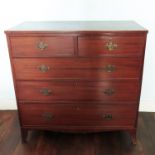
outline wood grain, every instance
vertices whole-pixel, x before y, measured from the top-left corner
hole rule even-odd
[[[133,114],[132,126],[128,127],[125,125],[117,128],[117,130],[124,130],[130,134],[133,142],[135,143],[136,139],[136,130],[141,89],[144,55],[146,42],[147,30],[134,22],[82,22],[32,22],[23,24],[6,31],[11,64],[18,109],[21,128],[22,140],[25,141],[29,130],[34,129],[49,129],[44,126],[37,127],[35,126],[28,127],[22,126],[23,122],[20,116],[23,116],[24,106],[29,107],[26,112],[27,113],[35,105],[40,105],[40,107],[34,111],[47,109],[44,105],[56,106],[53,109],[57,111],[56,107],[61,105],[62,102],[67,107],[71,104],[74,106],[87,106],[91,110],[90,106],[114,107],[106,109],[114,109],[114,115],[115,113],[119,116],[125,115],[126,107],[134,108],[135,113],[130,112],[129,117]],[[82,130],[86,132],[95,131],[97,126],[93,125],[88,128],[84,127],[86,126],[73,128],[66,126],[63,130],[77,132]],[[109,64],[115,66],[114,71],[106,73],[105,66]],[[114,128],[108,128],[105,126],[101,126],[99,131],[110,131]],[[45,72],[41,72],[39,68],[42,64],[48,70]],[[87,110],[94,113],[94,117],[100,115],[100,111]],[[114,49],[108,51],[107,44],[110,44],[110,47],[117,44]],[[126,118],[123,123],[126,124],[131,123],[131,116],[128,121]],[[55,132],[55,124],[49,128]],[[34,124],[39,122],[36,118]],[[70,107],[68,112],[72,114]],[[81,117],[78,122],[82,121]],[[115,120],[119,123],[119,119]],[[34,25],[37,25],[35,30]],[[90,114],[90,119],[93,115]],[[81,114],[84,113],[82,109]],[[30,122],[32,120],[28,117]],[[65,109],[64,107],[59,109]],[[89,117],[86,117],[88,121]]]
[[[28,143],[26,144],[21,143],[20,134],[20,130],[18,118],[17,111],[0,111],[0,120],[1,124],[0,129],[0,155],[59,155],[101,155],[105,154],[114,155],[154,155],[155,149],[154,144],[155,146],[155,135],[154,137],[155,126],[153,122],[155,121],[155,113],[140,112],[139,115],[137,131],[137,145],[131,145],[131,140],[129,135],[125,132],[117,132],[119,131],[114,132],[108,131],[110,132],[80,134],[76,133],[77,134],[60,133],[36,130],[28,133],[30,134],[27,139]]]
[[[84,126],[88,128],[92,126],[103,126],[103,128],[110,128],[117,129],[122,127],[127,126],[130,128],[135,125],[135,118],[136,114],[135,105],[125,105],[127,106],[123,107],[120,105],[115,106],[111,105],[69,105],[64,104],[62,105],[58,104],[54,105],[54,104],[39,103],[35,104],[34,103],[30,103],[28,104],[20,104],[18,109],[22,111],[21,112],[22,126],[36,126],[52,128],[53,126],[57,127],[58,126],[63,132],[63,127],[68,126],[68,128],[73,127],[74,127],[76,131],[76,126],[80,126],[80,127]],[[110,119],[106,117],[108,115],[113,115]],[[47,119],[47,115],[52,117],[48,118]]]
[[[79,37],[78,41],[79,45],[79,55],[82,56],[96,56],[113,55],[142,55],[143,53],[143,46],[145,42],[145,37],[140,37],[134,36],[136,37],[132,37],[124,36],[126,37],[108,36],[104,36],[98,37],[92,36],[94,37]],[[109,51],[106,46],[107,43],[109,43],[112,42],[112,44],[117,44],[117,45],[116,49]]]
[[[140,74],[141,64],[141,58],[137,57],[133,58],[111,58],[107,57],[109,58],[64,58],[60,59],[54,58],[35,58],[27,59],[29,58],[17,59],[13,59],[14,69],[15,67],[15,73],[16,79],[21,80],[44,80],[65,79],[71,79],[92,80],[98,80],[113,79],[134,78],[139,78]],[[44,66],[49,69],[45,72],[40,71],[40,66]],[[115,69],[110,72],[106,69],[109,65],[113,66]]]
[[[116,80],[118,81],[113,81],[93,82],[82,82],[78,81],[68,82],[59,82],[61,81],[55,82],[46,82],[22,81],[18,81],[17,84],[17,96],[18,100],[47,101],[62,100],[67,101],[71,100],[76,101],[102,101],[108,103],[112,101],[117,101],[115,102],[124,101],[137,101],[138,97],[139,85],[138,80],[128,80],[120,81]],[[41,91],[43,90],[46,89],[50,91],[51,92],[47,95],[43,94]],[[109,95],[105,92],[109,90],[109,89],[114,91],[113,93]]]
[[[31,36],[27,37],[21,36],[19,37],[11,37],[10,39],[12,48],[13,56],[14,57],[45,57],[56,56],[60,57],[65,56],[73,56],[74,54],[74,42],[73,37],[49,37],[43,36],[33,37]],[[47,45],[47,46],[45,49],[41,50],[37,47],[40,42]]]

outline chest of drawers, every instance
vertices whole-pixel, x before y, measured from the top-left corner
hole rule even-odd
[[[11,29],[6,31],[13,76],[21,129],[22,137],[24,142],[27,136],[28,130],[47,130],[63,132],[98,132],[123,130],[130,133],[133,144],[136,140],[136,132],[138,112],[139,102],[141,89],[143,66],[144,55],[147,31],[139,25],[134,22],[82,22],[32,22],[24,23]]]

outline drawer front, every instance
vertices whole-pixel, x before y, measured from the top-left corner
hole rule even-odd
[[[18,59],[13,59],[13,61],[15,72],[16,79],[23,80],[33,80],[37,79],[40,80],[61,79],[76,79],[97,80],[102,80],[106,78],[108,79],[117,78],[139,78],[140,74],[141,64],[141,58],[76,58],[73,59],[69,58],[63,58],[59,59],[55,58],[43,58],[37,59],[33,58],[29,59],[22,59],[16,58]]]
[[[128,106],[130,105],[124,107],[120,105],[115,106],[111,105],[96,105],[92,106],[78,105],[77,106],[68,104],[62,105],[45,104],[47,103],[40,104],[30,103],[28,104],[19,104],[19,108],[21,116],[22,124],[24,126],[28,125],[37,126],[53,126],[51,125],[60,126],[69,126],[90,126],[94,125],[99,126],[110,126],[114,127],[123,126],[133,126],[135,122],[136,114],[136,106],[132,105]]]
[[[97,101],[114,102],[123,101],[137,101],[138,97],[139,83],[137,80],[126,80],[120,81],[116,80],[114,81],[93,82],[63,82],[37,82],[31,81],[33,82],[27,81],[17,81],[17,96],[19,100],[28,100],[41,101],[62,100],[71,100],[80,101],[84,100]]]
[[[142,55],[145,43],[145,37],[116,37],[118,36],[112,37],[106,37],[102,36],[104,37],[79,37],[78,40],[79,55],[82,56],[95,56],[112,55]]]
[[[41,36],[39,37],[12,37],[10,38],[11,42],[12,53],[13,57],[42,57],[59,56],[57,57],[64,56],[73,56],[74,54],[74,42],[73,37],[45,37]]]

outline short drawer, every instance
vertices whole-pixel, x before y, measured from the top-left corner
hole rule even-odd
[[[117,80],[113,81],[93,82],[76,81],[60,82],[47,82],[21,81],[17,81],[16,83],[17,87],[17,91],[16,91],[18,100],[22,100],[44,101],[59,100],[71,100],[80,101],[84,100],[97,101],[111,102],[126,101],[136,101],[138,100],[139,88],[139,84],[138,80]]]
[[[104,79],[123,78],[138,78],[140,77],[141,63],[141,58],[137,57],[133,58],[72,58],[39,58],[26,58],[18,59],[20,58],[13,59],[13,63],[15,72],[16,79],[23,80],[36,80],[36,79],[40,80],[61,79],[77,79],[94,80],[98,80],[100,81]]]
[[[131,37],[122,37],[112,36],[113,37],[104,36],[102,37],[80,37],[78,38],[78,42],[79,56],[94,56],[113,55],[142,55],[144,49],[145,41],[145,37],[139,37],[135,36]]]
[[[35,37],[31,36],[27,37],[18,36],[20,37],[12,37],[10,38],[12,51],[12,56],[15,57],[50,57],[54,56],[58,57],[65,56],[73,56],[74,54],[74,42],[73,37],[49,37],[45,36]]]
[[[115,105],[117,106],[109,105],[95,105],[91,106],[81,105],[72,105],[68,104],[62,105],[56,105],[44,103],[42,104],[28,103],[30,104],[19,104],[19,108],[21,116],[22,124],[24,126],[67,126],[98,126],[120,127],[123,126],[134,126],[135,122],[136,114],[136,106],[132,105],[123,107],[122,105]]]

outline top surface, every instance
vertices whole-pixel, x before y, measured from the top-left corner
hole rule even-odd
[[[6,32],[13,31],[147,31],[147,30],[135,22],[133,21],[56,21],[54,22],[47,21],[43,22],[25,22],[18,25],[6,31]]]

